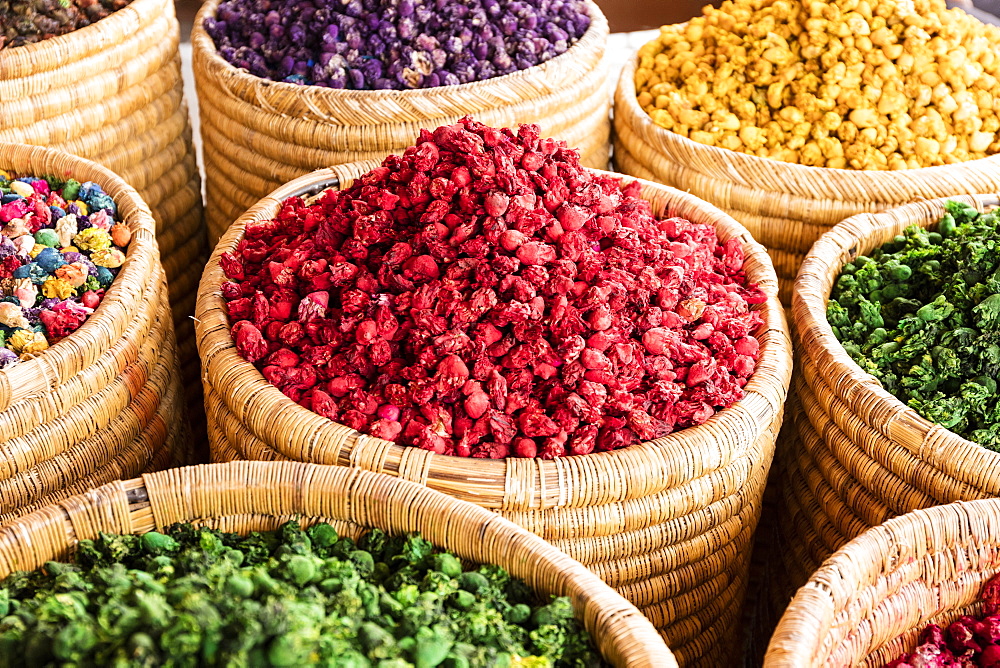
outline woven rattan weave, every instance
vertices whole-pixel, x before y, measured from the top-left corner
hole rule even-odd
[[[720,646],[732,652],[746,582],[749,548],[771,459],[791,370],[790,344],[783,311],[777,300],[777,282],[767,254],[732,218],[693,197],[653,183],[643,182],[643,196],[651,201],[655,215],[676,215],[715,225],[721,239],[741,238],[745,249],[748,280],[759,283],[770,299],[760,308],[765,323],[756,334],[761,341],[761,358],[744,399],[697,427],[618,451],[548,461],[513,458],[493,461],[443,456],[366,436],[314,414],[288,399],[236,353],[220,291],[222,277],[218,256],[236,246],[248,221],[272,218],[283,198],[349,182],[372,167],[370,163],[320,170],[287,184],[253,206],[222,238],[203,276],[196,318],[213,454],[217,461],[233,459],[294,460],[353,466],[397,475],[495,511],[543,537],[589,567],[636,604],[655,622],[681,664],[711,663]]]
[[[128,6],[83,29],[34,44],[0,50],[0,140],[56,148],[94,161],[114,171],[139,192],[153,214],[162,259],[168,282],[184,385],[194,391],[191,398],[200,409],[200,384],[191,318],[199,273],[190,269],[203,263],[207,254],[200,185],[187,108],[183,100],[179,48],[180,31],[172,0],[134,0]]]
[[[0,371],[0,522],[22,514],[34,507],[114,479],[133,476],[143,471],[188,462],[191,448],[179,378],[173,323],[149,209],[134,190],[102,166],[61,152],[25,145],[0,143],[0,167],[30,175],[71,175],[80,181],[95,181],[115,200],[122,220],[130,226],[132,234],[124,265],[98,308],[78,330],[35,357]]]
[[[619,668],[667,668],[678,665],[653,627],[635,608],[578,563],[530,533],[492,513],[410,482],[355,469],[294,463],[235,462],[228,464],[186,467],[145,475],[138,479],[114,482],[42,509],[0,529],[0,578],[14,570],[36,569],[48,560],[70,557],[75,541],[96,537],[98,532],[137,533],[161,529],[178,522],[193,522],[231,532],[275,530],[284,520],[297,519],[304,527],[319,521],[330,522],[343,534],[356,537],[366,528],[377,527],[391,533],[418,531],[431,542],[473,562],[498,564],[539,592],[570,597],[579,616],[605,658]]]
[[[610,123],[609,74],[606,58],[607,20],[594,2],[587,3],[593,20],[585,35],[564,54],[535,67],[480,82],[434,88],[401,91],[345,90],[276,82],[257,77],[224,61],[202,24],[215,13],[220,0],[206,0],[197,16],[192,33],[193,58],[205,152],[207,221],[211,240],[215,242],[232,222],[259,199],[291,179],[329,165],[382,158],[414,144],[420,129],[453,123],[466,114],[494,128],[532,122],[540,125],[544,135],[557,137],[580,149],[584,165],[605,169],[608,163]]]
[[[614,162],[619,171],[681,189],[711,202],[737,219],[769,250],[780,281],[782,302],[791,302],[792,284],[802,261],[812,245],[824,232],[848,217],[863,212],[876,212],[919,200],[1000,190],[1000,156],[946,166],[894,171],[870,171],[822,168],[787,163],[697,143],[656,125],[638,104],[634,80],[636,58],[632,58],[620,74],[614,102]]]

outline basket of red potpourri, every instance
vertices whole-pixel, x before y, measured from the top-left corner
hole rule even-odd
[[[577,152],[525,125],[516,130],[491,128],[468,119],[422,133],[415,147],[379,163],[339,166],[295,180],[248,210],[220,242],[202,280],[197,323],[215,458],[288,459],[357,466],[399,475],[499,511],[590,565],[665,629],[675,655],[695,657],[718,651],[709,640],[723,638],[742,598],[748,552],[790,373],[790,348],[774,272],[765,252],[740,225],[708,204],[672,189],[581,167]],[[692,634],[692,623],[711,630]]]

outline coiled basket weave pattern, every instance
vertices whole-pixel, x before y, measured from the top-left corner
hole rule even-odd
[[[493,127],[512,127],[517,123],[538,123],[544,135],[557,137],[580,149],[584,165],[605,169],[609,158],[610,104],[607,93],[610,74],[606,61],[607,21],[595,2],[587,2],[593,22],[582,38],[565,53],[541,65],[486,81],[427,89],[399,91],[341,90],[276,82],[257,77],[224,61],[203,26],[206,17],[214,16],[220,0],[207,0],[197,15],[191,37],[195,77],[198,93],[206,175],[206,217],[211,243],[215,243],[237,217],[277,187],[312,170],[336,164],[383,158],[390,153],[400,153],[415,142],[421,128],[431,129],[454,122],[467,114]]]
[[[168,283],[186,384],[197,390],[199,375],[191,321],[199,276],[191,267],[203,263],[208,251],[203,216],[199,173],[196,165],[187,108],[183,100],[179,50],[179,27],[172,0],[134,0],[128,6],[85,28],[35,44],[0,50],[0,140],[54,148],[95,161],[115,172],[140,193],[153,215],[161,257]]]
[[[584,564],[641,609],[657,625],[681,665],[713,665],[732,657],[747,577],[749,548],[759,513],[761,496],[772,457],[791,369],[790,342],[773,270],[765,250],[733,219],[695,198],[660,185],[643,182],[643,196],[651,201],[656,215],[677,215],[714,225],[722,239],[741,238],[747,257],[745,273],[769,295],[762,307],[761,358],[756,372],[747,385],[745,398],[701,425],[654,441],[615,451],[552,460],[530,459],[482,460],[444,456],[367,436],[308,411],[287,398],[236,352],[219,286],[224,279],[218,256],[236,246],[248,221],[273,218],[284,198],[338,184],[345,186],[372,166],[368,164],[323,169],[291,182],[257,203],[232,226],[217,246],[203,277],[195,325],[203,364],[210,441],[215,462],[235,459],[292,460],[366,468],[412,480],[494,511],[537,534]]]
[[[0,578],[13,571],[38,568],[48,560],[68,558],[78,540],[96,538],[99,532],[128,534],[159,530],[182,521],[238,533],[273,530],[292,518],[307,526],[323,521],[332,524],[340,534],[357,537],[367,528],[380,528],[392,534],[417,531],[434,544],[472,562],[498,564],[540,593],[570,596],[578,615],[607,661],[618,668],[669,668],[677,664],[651,624],[631,605],[578,563],[535,536],[490,512],[406,481],[355,469],[294,463],[238,462],[179,468],[112,483],[45,508],[0,529]]]
[[[614,113],[614,162],[618,171],[672,186],[714,203],[742,223],[770,253],[779,278],[783,304],[791,302],[792,285],[800,265],[815,240],[845,218],[864,212],[876,212],[919,200],[1000,190],[1000,155],[959,164],[911,170],[869,171],[822,168],[782,162],[697,143],[656,125],[637,102],[634,78],[638,58],[632,58],[622,71],[615,94]]]
[[[149,209],[130,186],[105,168],[68,154],[38,147],[0,143],[0,168],[26,174],[68,176],[97,183],[116,201],[121,218],[133,231],[124,264],[98,308],[77,331],[31,359],[0,371],[0,523],[104,482],[188,462],[190,441],[178,374],[173,323]]]
[[[879,668],[915,647],[919,633],[930,623],[946,626],[963,615],[981,615],[982,607],[978,600],[983,586],[1000,571],[1000,499],[955,503],[912,512],[869,530],[845,545],[825,563],[796,594],[772,637],[764,663],[765,668],[808,668],[852,666]]]
[[[911,225],[934,227],[945,211],[943,199],[910,204],[881,214],[863,214],[850,218],[822,237],[807,256],[796,282],[792,306],[797,355],[793,399],[789,404],[790,421],[787,440],[780,443],[777,463],[784,483],[784,496],[779,531],[783,533],[780,569],[786,578],[785,594],[802,584],[830,554],[867,529],[908,511],[957,501],[1000,496],[1000,455],[925,419],[881,387],[879,382],[856,365],[836,338],[826,319],[826,302],[844,264],[882,245]],[[976,195],[950,198],[985,211],[1000,203],[997,195]]]

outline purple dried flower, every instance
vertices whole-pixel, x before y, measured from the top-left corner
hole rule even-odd
[[[258,76],[293,83],[357,89],[394,89],[423,88],[466,83],[533,67],[567,50],[589,27],[590,19],[584,0],[352,0],[321,5],[293,0],[223,0],[213,18],[207,18],[204,25],[223,59]],[[332,60],[329,53],[342,57],[342,61]]]

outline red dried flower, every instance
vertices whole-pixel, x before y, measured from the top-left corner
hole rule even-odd
[[[742,246],[736,238],[720,244],[712,228],[677,218],[655,221],[635,182],[627,185],[582,169],[577,154],[553,139],[540,139],[537,126],[522,126],[516,134],[463,119],[459,124],[421,132],[416,146],[392,157],[344,191],[329,191],[307,207],[300,198],[287,199],[274,220],[251,223],[237,249],[219,260],[229,280],[222,288],[239,353],[259,366],[280,389],[318,413],[373,435],[440,453],[479,457],[536,456],[545,458],[619,448],[701,422],[739,398],[760,353],[752,333],[762,322],[750,305],[766,299],[757,287],[744,285]]]

